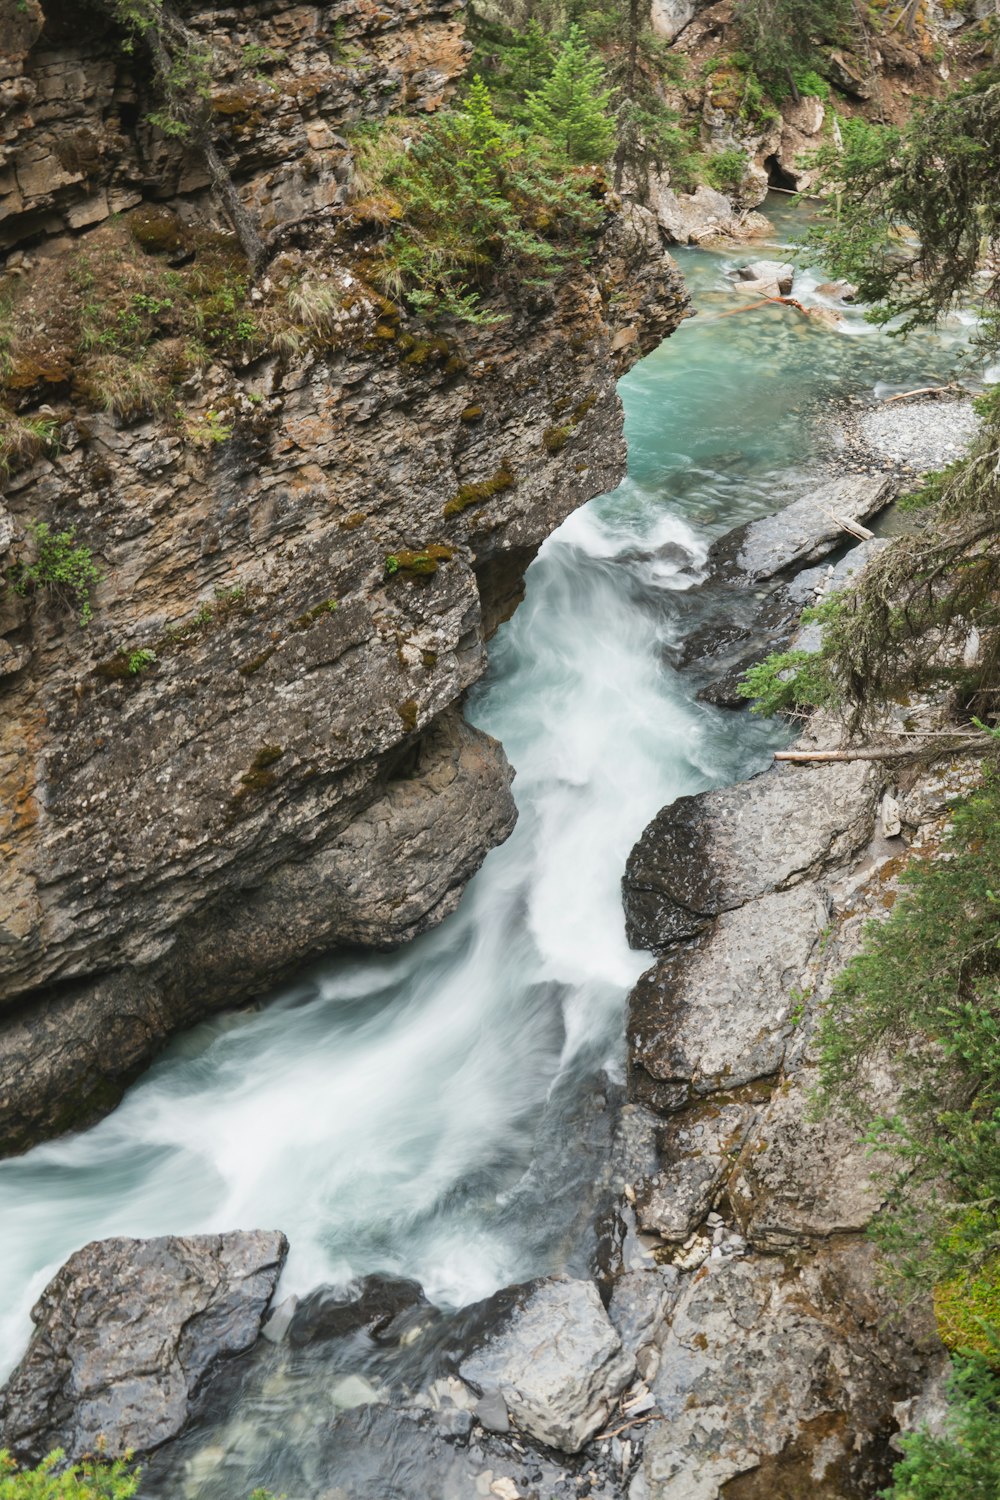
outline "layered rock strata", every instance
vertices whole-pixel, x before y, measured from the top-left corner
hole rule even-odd
[[[437,108],[465,60],[459,23],[449,2],[337,13],[264,0],[243,10],[235,33],[230,12],[198,11],[190,22],[242,63],[213,93],[234,175],[265,226],[313,215],[294,231],[296,275],[320,262],[342,309],[326,336],[211,367],[190,396],[198,414],[183,427],[165,418],[113,419],[85,407],[55,371],[32,375],[21,416],[50,412],[59,440],[7,484],[0,535],[10,561],[38,520],[74,528],[101,571],[88,630],[50,599],[0,595],[0,784],[5,812],[0,875],[0,1149],[9,1151],[104,1112],[169,1033],[211,1009],[259,994],[305,958],[344,944],[385,947],[408,940],[452,909],[465,882],[514,822],[509,767],[498,744],[460,721],[460,700],[485,669],[487,636],[518,603],[523,573],[541,542],[575,506],[618,483],[626,460],[616,378],[675,327],[686,311],[683,288],[650,215],[610,201],[590,259],[543,286],[494,291],[490,325],[403,320],[360,280],[337,212],[351,157],[334,127],[398,107]],[[197,165],[135,115],[142,88],[102,33],[74,48],[63,13],[54,3],[30,7],[7,65],[14,186],[7,191],[5,232],[12,239],[81,225],[80,203],[128,208],[142,194],[174,198],[182,222],[205,207]],[[17,261],[38,303],[71,247],[56,238]],[[101,128],[108,141],[79,172],[55,172],[69,140]],[[116,224],[89,232],[92,260],[115,250]],[[245,76],[248,47],[268,70],[268,86]]]

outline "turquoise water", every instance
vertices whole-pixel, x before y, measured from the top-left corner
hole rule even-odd
[[[587,1264],[589,1216],[606,1163],[605,1102],[622,1078],[624,998],[649,959],[625,945],[619,881],[629,849],[651,815],[676,796],[741,777],[766,764],[779,733],[770,725],[700,704],[669,655],[698,617],[690,592],[713,536],[808,489],[825,445],[823,422],[835,398],[948,380],[964,347],[964,323],[901,347],[851,313],[838,330],[815,324],[790,309],[770,307],[722,318],[742,301],[725,275],[737,261],[776,253],[758,244],[746,255],[683,250],[678,255],[700,313],[621,382],[629,447],[629,478],[566,521],[530,568],[526,602],[493,642],[490,673],[469,699],[468,717],[502,740],[517,771],[518,828],[507,844],[490,855],[453,918],[397,954],[328,960],[261,1008],[213,1019],[178,1040],[110,1117],[94,1128],[0,1165],[5,1277],[0,1285],[0,1358],[9,1369],[22,1351],[31,1301],[70,1251],[93,1237],[281,1227],[293,1245],[282,1295],[380,1270],[413,1277],[442,1305],[462,1305],[502,1285],[562,1266]],[[206,1460],[183,1471],[187,1500],[221,1500],[244,1477],[305,1500],[308,1483],[288,1477],[276,1430],[244,1413],[239,1430],[217,1432],[214,1451],[227,1456],[225,1486]],[[814,271],[802,273],[795,294],[811,305],[824,305]],[[779,212],[778,239],[799,221]]]

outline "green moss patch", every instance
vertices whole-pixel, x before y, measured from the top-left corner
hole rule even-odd
[[[481,504],[495,496],[514,487],[516,479],[506,459],[499,469],[488,480],[463,485],[447,502],[443,512],[446,517],[460,514],[470,507]]]

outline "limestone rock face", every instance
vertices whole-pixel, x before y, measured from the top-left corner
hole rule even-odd
[[[782,765],[749,782],[678,800],[653,818],[629,857],[623,884],[629,940],[635,947],[661,948],[680,939],[695,937],[712,918],[766,894],[787,888],[861,846],[871,835],[879,778],[870,761],[807,767]]]
[[[498,1390],[517,1426],[537,1441],[570,1453],[576,1452],[598,1431],[634,1370],[634,1359],[623,1350],[621,1340],[603,1307],[594,1283],[556,1277],[534,1284],[523,1302],[516,1304],[505,1323],[483,1346],[464,1359],[458,1373],[482,1395]]]
[[[265,230],[310,213],[297,254],[321,248],[349,304],[326,342],[211,366],[202,378],[207,415],[226,406],[227,441],[188,441],[172,416],[114,420],[79,400],[59,406],[59,447],[12,476],[0,515],[0,549],[18,551],[33,520],[55,516],[91,549],[101,574],[89,629],[49,601],[0,595],[0,1152],[96,1117],[175,1029],[217,1007],[264,992],[304,959],[346,943],[385,948],[410,938],[452,910],[464,883],[513,825],[509,767],[495,742],[461,724],[457,705],[485,669],[487,637],[519,603],[524,572],[542,541],[576,506],[619,482],[626,461],[616,379],[679,324],[687,298],[652,214],[610,201],[589,262],[538,288],[492,288],[493,325],[390,320],[375,294],[357,291],[336,210],[351,167],[339,126],[399,107],[433,111],[446,97],[467,56],[454,0],[395,0],[378,12],[260,0],[233,13],[189,6],[190,24],[220,44],[218,112],[235,181]],[[43,34],[8,66],[18,88],[51,91],[51,107],[12,120],[10,191],[0,177],[0,231],[11,242],[130,201],[150,184],[180,219],[210,211],[197,164],[138,124],[119,46],[98,28],[82,47],[54,12]],[[42,243],[14,269],[42,279],[59,239]],[[118,227],[97,225],[86,238],[95,258]],[[247,47],[271,83],[244,75]],[[134,653],[146,653],[147,670],[129,670]]]
[[[737,576],[741,582],[752,585],[822,558],[844,539],[844,529],[837,521],[863,522],[882,510],[894,496],[896,486],[891,478],[881,475],[868,477],[849,475],[828,482],[780,511],[724,535],[711,549],[709,562],[720,574]]]
[[[878,1287],[872,1247],[854,1244],[833,1250],[820,1261],[798,1266],[741,1260],[711,1261],[702,1274],[689,1279],[672,1314],[652,1387],[665,1421],[654,1423],[645,1443],[642,1470],[630,1489],[630,1500],[714,1500],[736,1494],[742,1500],[770,1500],[777,1494],[827,1500],[874,1493],[882,1476],[880,1443],[893,1422],[892,1405],[923,1368],[919,1341],[894,1329]]]
[[[95,1241],[74,1254],[48,1286],[31,1314],[37,1327],[26,1354],[0,1397],[0,1443],[24,1462],[37,1462],[56,1446],[73,1459],[92,1449],[102,1436],[110,1453],[149,1452],[177,1434],[187,1421],[207,1375],[217,1360],[246,1352],[255,1342],[288,1250],[284,1235],[260,1231],[188,1238]]]

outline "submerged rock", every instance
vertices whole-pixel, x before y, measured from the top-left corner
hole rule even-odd
[[[182,1238],[114,1239],[93,1242],[72,1255],[49,1284],[31,1313],[36,1329],[27,1352],[0,1396],[0,1447],[6,1446],[21,1460],[34,1463],[57,1446],[76,1459],[103,1439],[109,1455],[149,1452],[177,1435],[190,1419],[206,1379],[216,1361],[246,1352],[255,1342],[287,1254],[288,1243],[281,1232],[254,1231]]]
[[[498,1391],[517,1426],[536,1441],[574,1454],[599,1430],[634,1371],[634,1358],[626,1352],[592,1282],[555,1277],[527,1285],[521,1298],[507,1305],[500,1328],[460,1363],[459,1374],[484,1398]]]

